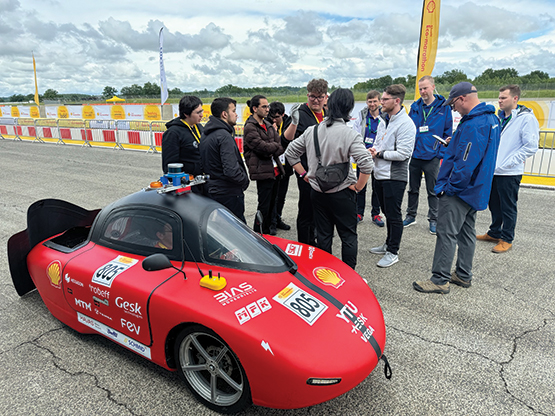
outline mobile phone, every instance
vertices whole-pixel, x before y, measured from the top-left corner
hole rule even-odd
[[[448,144],[444,139],[439,136],[435,135],[433,135],[434,138],[444,146],[447,147],[448,145]]]

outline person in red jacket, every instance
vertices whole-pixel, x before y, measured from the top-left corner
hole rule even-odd
[[[278,190],[279,178],[285,173],[279,157],[284,152],[279,135],[273,125],[265,119],[269,111],[269,105],[265,96],[257,95],[250,100],[246,102],[252,114],[245,122],[243,143],[244,147],[244,156],[251,180],[256,181],[258,198],[258,205],[257,209],[262,215],[263,221],[261,225],[257,218],[254,223],[254,231],[269,234]]]

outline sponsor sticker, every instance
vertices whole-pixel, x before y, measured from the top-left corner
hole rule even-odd
[[[314,251],[315,253],[315,248],[311,246],[309,248],[309,259],[313,259]]]
[[[137,263],[139,260],[120,255],[113,260],[107,263],[96,270],[93,275],[92,282],[106,287],[111,287],[112,284],[116,277]]]
[[[231,287],[214,295],[213,298],[219,301],[223,307],[229,304],[252,294],[256,292],[256,290],[253,286],[246,282],[244,282],[235,287]]]
[[[120,344],[125,346],[139,354],[149,359],[151,358],[151,352],[149,347],[135,340],[128,337],[120,332],[101,323],[94,319],[80,313],[77,313],[78,321],[83,324],[104,335]]]
[[[328,268],[322,267],[318,267],[313,270],[313,276],[318,280],[325,285],[331,286],[337,289],[343,285],[344,280],[339,274],[339,273],[334,270]]]
[[[302,245],[289,243],[286,247],[286,249],[285,251],[287,255],[292,256],[301,256],[301,254],[303,246]]]
[[[374,329],[369,325],[367,323],[368,318],[364,316],[352,302],[348,301],[342,308],[336,316],[337,317],[343,320],[351,326],[351,333],[358,335],[360,332],[360,337],[362,341],[367,342],[372,336]]]
[[[267,311],[272,308],[271,304],[265,296],[255,302],[249,304],[245,307],[241,308],[234,312],[240,324],[241,325],[253,318]]]
[[[62,267],[60,261],[56,260],[52,262],[47,266],[47,268],[46,273],[50,281],[51,285],[59,289],[61,288],[61,273]]]
[[[78,286],[83,287],[84,287],[83,283],[70,277],[68,273],[66,273],[64,277],[64,278],[67,283],[71,283],[70,282]]]
[[[297,315],[307,323],[312,326],[323,313],[327,310],[328,306],[310,294],[298,287],[292,282],[276,295],[273,299],[284,306]]]

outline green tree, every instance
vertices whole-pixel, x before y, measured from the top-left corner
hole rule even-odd
[[[434,77],[435,83],[438,84],[442,84],[453,85],[465,81],[469,81],[467,75],[462,71],[458,69],[454,69],[449,71],[445,71],[442,75]]]
[[[45,100],[56,100],[58,97],[58,91],[57,91],[53,89],[48,89],[44,92],[43,96]]]
[[[130,86],[126,86],[121,89],[121,95],[126,96],[140,96],[144,95],[143,92],[143,87],[137,84],[134,84]]]
[[[104,99],[108,99],[111,98],[116,95],[118,91],[117,90],[116,88],[109,86],[105,86],[104,90],[103,91],[102,96]]]
[[[159,96],[161,92],[160,86],[156,84],[149,82],[148,82],[144,84],[143,89],[143,94],[146,96]]]

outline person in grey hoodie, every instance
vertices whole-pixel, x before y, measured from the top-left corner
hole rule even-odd
[[[381,98],[383,122],[378,125],[378,130],[374,144],[369,150],[374,159],[375,166],[374,173],[376,188],[382,209],[386,217],[387,231],[387,238],[383,245],[370,249],[370,253],[384,255],[377,264],[380,267],[388,267],[398,262],[398,252],[403,231],[403,221],[401,209],[402,200],[408,180],[408,167],[415,143],[416,127],[402,105],[406,90],[402,84],[395,84],[386,88]]]
[[[514,84],[501,87],[499,95],[499,110],[498,115],[501,125],[501,136],[489,202],[489,209],[491,213],[492,221],[488,232],[477,236],[477,240],[489,241],[497,243],[491,250],[495,253],[502,253],[507,251],[512,247],[517,217],[517,204],[519,188],[523,173],[525,160],[533,155],[538,151],[539,133],[539,124],[531,109],[517,104],[521,94],[519,86]]]
[[[361,134],[347,127],[346,122],[350,120],[350,114],[354,106],[354,95],[350,90],[339,88],[330,95],[328,102],[328,113],[324,122],[307,128],[302,135],[290,143],[285,153],[287,159],[300,178],[310,185],[318,247],[332,254],[332,242],[335,226],[342,243],[342,260],[354,269],[356,265],[358,248],[356,194],[363,189],[372,171],[373,165],[372,159],[363,142]],[[349,162],[351,156],[359,166],[360,174],[358,180],[350,165],[347,176],[340,185],[323,192],[316,178],[316,171],[319,165],[314,142],[314,128],[318,128],[318,140],[321,153],[321,165],[326,166]],[[306,154],[308,171],[301,162],[301,157]]]

